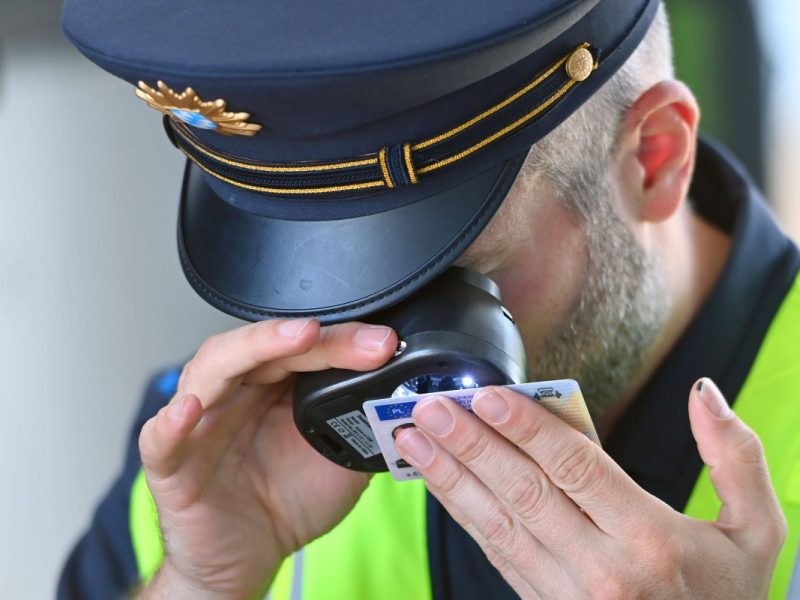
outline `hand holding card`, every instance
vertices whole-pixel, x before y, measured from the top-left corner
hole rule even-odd
[[[473,398],[479,389],[465,389],[408,397],[371,400],[364,403],[363,408],[390,472],[396,480],[403,481],[421,478],[419,472],[400,457],[396,449],[394,439],[398,430],[414,425],[411,416],[414,407],[420,399],[431,395],[446,396],[466,410],[471,411]],[[593,441],[599,444],[599,440],[578,384],[575,380],[558,380],[505,386],[509,389],[521,394],[538,403]]]

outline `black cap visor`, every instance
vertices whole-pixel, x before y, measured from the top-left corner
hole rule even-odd
[[[319,221],[287,220],[266,216],[236,208],[216,194],[199,168],[187,161],[178,224],[179,253],[182,267],[192,287],[210,304],[231,315],[251,321],[284,317],[316,317],[324,324],[359,319],[399,302],[439,275],[460,256],[484,228],[509,191],[528,152],[524,152],[461,183],[416,202],[382,212],[338,220]]]

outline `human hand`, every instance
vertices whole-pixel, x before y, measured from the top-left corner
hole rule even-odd
[[[716,522],[704,522],[682,515],[639,487],[601,448],[529,399],[503,388],[489,389],[473,398],[475,417],[443,397],[420,401],[412,413],[417,427],[400,431],[396,441],[401,456],[420,470],[431,492],[480,545],[489,559],[522,598],[651,598],[764,599],[787,528],[772,488],[760,440],[730,409],[714,383],[704,378],[692,391],[689,400],[690,420],[702,459],[711,469],[711,479],[723,505]]]
[[[257,323],[209,338],[183,370],[175,397],[144,425],[138,440],[148,485],[156,504],[165,545],[165,560],[143,597],[195,598],[248,598],[266,587],[284,558],[333,526],[348,513],[368,483],[368,476],[339,467],[314,451],[297,431],[292,415],[293,373],[338,368],[371,371],[390,359],[398,343],[395,333],[388,328],[350,323],[323,328],[314,320],[277,320]]]

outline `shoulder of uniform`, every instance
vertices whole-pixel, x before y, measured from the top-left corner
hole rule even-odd
[[[147,393],[157,395],[168,399],[172,397],[176,391],[182,369],[182,366],[173,366],[159,371],[152,375],[147,386]]]

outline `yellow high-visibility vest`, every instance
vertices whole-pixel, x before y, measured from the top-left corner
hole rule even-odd
[[[431,587],[427,548],[425,487],[421,481],[395,483],[386,472],[375,476],[352,512],[330,532],[314,541],[283,563],[268,594],[271,600],[327,600],[333,598],[399,600],[431,598]],[[800,598],[800,559],[798,555],[800,536],[800,276],[774,318],[751,370],[735,402],[736,412],[759,436],[763,442],[773,483],[789,525],[787,540],[780,554],[769,595],[770,600],[786,599],[791,585]],[[131,490],[130,524],[133,546],[141,579],[146,582],[154,575],[164,555],[155,506],[146,485],[144,474],[140,471]],[[698,519],[715,520],[720,505],[704,467],[684,512]]]

